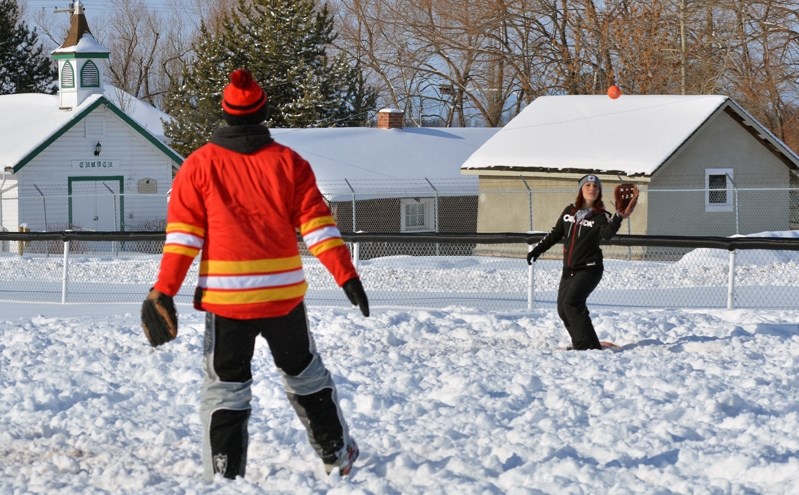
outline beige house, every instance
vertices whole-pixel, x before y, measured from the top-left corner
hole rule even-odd
[[[549,231],[563,207],[575,200],[577,179],[590,172],[603,180],[605,204],[612,213],[612,188],[621,181],[634,182],[641,190],[639,206],[622,233],[658,235],[714,235],[723,236],[799,228],[799,157],[729,97],[712,95],[676,96],[648,95],[624,95],[617,99],[589,96],[544,96],[535,100],[464,162],[461,173],[479,177],[479,197],[478,232]]]

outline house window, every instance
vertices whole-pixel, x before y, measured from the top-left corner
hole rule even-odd
[[[705,170],[705,207],[707,212],[726,212],[733,211],[733,169],[718,169],[714,168]]]
[[[97,65],[92,61],[90,60],[85,63],[81,69],[81,87],[100,87],[99,71]]]
[[[62,68],[61,79],[61,88],[75,88],[75,75],[73,65],[69,62],[65,62]]]
[[[434,202],[433,198],[413,198],[411,199],[403,199],[400,201],[401,211],[401,226],[403,232],[434,231]]]

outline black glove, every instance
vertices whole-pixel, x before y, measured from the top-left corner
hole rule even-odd
[[[536,245],[532,250],[527,253],[527,261],[528,265],[530,265],[537,260],[540,255],[543,254],[541,249],[540,249],[538,245]]]
[[[152,288],[141,307],[141,320],[143,329],[146,337],[152,346],[156,347],[168,342],[176,338],[178,331],[178,324],[177,313],[174,304],[173,297],[164,294]]]
[[[352,304],[358,306],[365,317],[369,317],[369,306],[367,297],[362,284],[359,278],[352,278],[343,284],[343,289],[346,295]]]

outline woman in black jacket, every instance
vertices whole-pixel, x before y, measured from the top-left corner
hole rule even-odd
[[[586,303],[587,299],[600,282],[604,271],[602,250],[599,245],[602,239],[608,239],[616,234],[624,217],[618,212],[611,216],[605,209],[602,199],[602,183],[596,175],[586,175],[579,179],[576,203],[566,206],[553,229],[527,254],[528,265],[533,262],[556,243],[563,240],[563,270],[558,292],[557,305],[558,313],[572,339],[572,348],[577,350],[602,349],[592,323]]]

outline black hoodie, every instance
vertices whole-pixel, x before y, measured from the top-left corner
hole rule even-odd
[[[603,209],[601,210],[591,209],[583,220],[578,223],[576,220],[577,208],[572,204],[565,208],[551,231],[535,246],[542,253],[564,239],[563,256],[564,269],[577,270],[592,267],[602,266],[603,262],[602,250],[599,245],[601,240],[609,239],[615,235],[621,226],[622,217],[617,214],[611,215]]]
[[[216,129],[212,135],[210,141],[215,144],[236,152],[246,154],[251,154],[273,142],[268,128],[259,124],[252,125],[241,125],[223,126]]]

